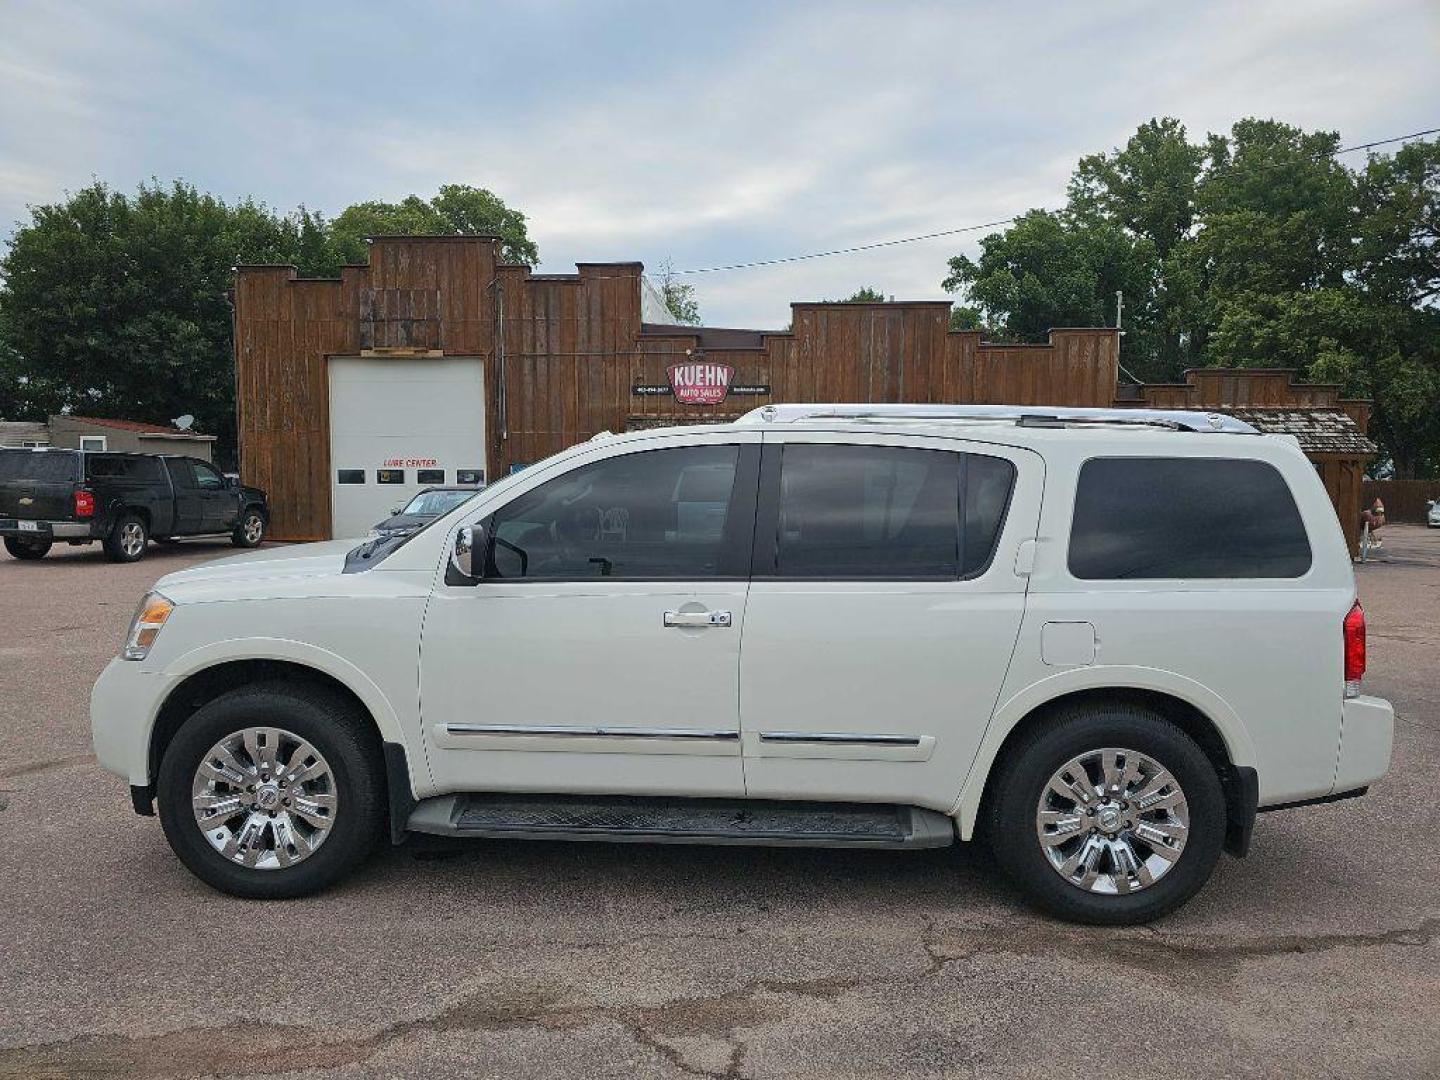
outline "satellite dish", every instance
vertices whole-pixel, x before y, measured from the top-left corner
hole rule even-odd
[[[195,420],[194,416],[190,414],[185,414],[172,421],[175,427],[181,430],[189,430],[192,426]]]

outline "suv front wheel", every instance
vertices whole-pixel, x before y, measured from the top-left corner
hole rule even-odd
[[[325,888],[357,867],[371,851],[382,830],[386,804],[385,780],[378,749],[365,721],[346,702],[319,687],[280,682],[235,689],[201,707],[179,730],[163,755],[157,793],[162,828],[174,852],[195,875],[221,891],[248,898],[277,899],[302,896]]]
[[[1036,906],[1058,917],[1077,922],[1107,925],[1145,923],[1172,911],[1194,895],[1208,880],[1222,849],[1226,820],[1223,791],[1215,767],[1196,743],[1170,720],[1146,710],[1118,704],[1078,706],[1057,713],[1022,737],[997,774],[986,825],[996,860]]]

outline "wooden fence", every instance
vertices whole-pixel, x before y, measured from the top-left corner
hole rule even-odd
[[[1384,502],[1388,521],[1425,523],[1429,500],[1440,500],[1440,480],[1366,480],[1363,484],[1363,505],[1369,506],[1377,496]]]

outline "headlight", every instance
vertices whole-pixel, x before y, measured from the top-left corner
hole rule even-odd
[[[169,600],[157,593],[148,593],[142,600],[131,623],[122,655],[125,660],[144,660],[161,629],[175,607]]]

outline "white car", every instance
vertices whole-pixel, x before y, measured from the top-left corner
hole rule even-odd
[[[1324,487],[1296,443],[1215,414],[952,406],[767,406],[734,423],[598,437],[498,482],[408,539],[313,544],[220,561],[164,577],[141,604],[123,651],[98,680],[91,703],[95,746],[102,765],[129,780],[137,812],[157,812],[173,850],[214,888],[253,898],[312,893],[354,869],[380,838],[419,832],[456,836],[890,848],[929,848],[985,835],[1001,865],[1035,904],[1066,919],[1115,924],[1148,921],[1184,902],[1206,882],[1223,850],[1244,855],[1257,811],[1357,796],[1388,770],[1394,713],[1387,701],[1361,694],[1365,630],[1348,553]]]
[[[1429,527],[1440,527],[1440,501],[1433,500],[1428,502],[1427,523]]]

